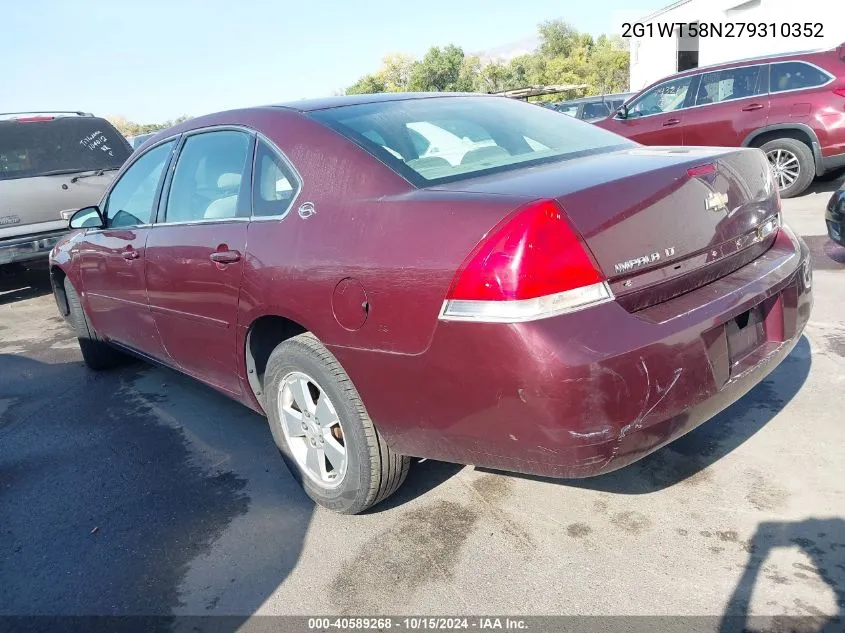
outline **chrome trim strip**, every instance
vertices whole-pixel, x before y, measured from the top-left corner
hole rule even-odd
[[[443,321],[454,321],[496,323],[517,323],[533,321],[576,312],[595,306],[614,301],[615,297],[607,280],[595,284],[558,293],[530,299],[502,301],[444,300],[438,318]],[[543,303],[551,303],[553,307],[556,300],[564,299],[586,290],[594,290],[597,298],[574,304],[566,304],[557,308],[544,308]],[[475,307],[480,308],[487,307],[494,308],[491,314],[485,314],[483,310],[472,311]],[[453,311],[453,308],[460,305],[468,306],[466,312]],[[513,311],[511,316],[502,312]],[[497,314],[495,308],[504,309]]]
[[[689,78],[691,82],[697,77],[701,78],[705,75],[724,70],[733,70],[737,68],[750,68],[790,63],[802,63],[813,67],[830,78],[826,83],[815,86],[778,91],[772,91],[770,81],[768,91],[746,97],[705,104],[698,104],[654,114],[634,117],[622,118],[618,116],[618,112],[612,118],[619,121],[636,120],[659,116],[665,116],[698,108],[721,105],[726,103],[741,102],[747,99],[754,99],[775,94],[777,95],[826,87],[835,81],[836,77],[824,69],[811,62],[802,59],[767,62],[763,64],[741,65],[721,69],[717,68],[704,72],[687,75],[683,77],[674,77],[653,86],[648,92],[654,90],[674,81],[681,79]],[[642,97],[649,93],[643,92]]]

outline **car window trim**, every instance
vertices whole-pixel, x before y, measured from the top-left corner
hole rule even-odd
[[[800,59],[794,60],[787,60],[769,63],[769,94],[777,94],[777,95],[806,90],[813,90],[825,87],[829,85],[836,80],[836,77],[826,70],[811,62]],[[771,76],[772,66],[794,63],[803,64],[813,67],[824,75],[828,77],[828,81],[818,85],[782,90],[771,91]]]
[[[104,222],[108,222],[107,211],[107,202],[113,190],[128,171],[143,157],[155,149],[169,142],[176,140],[177,142],[171,150],[159,179],[151,210],[151,218],[149,222],[118,227],[89,228],[85,230],[86,235],[111,230],[148,228],[153,226],[159,200],[168,170],[173,161],[175,149],[178,145],[179,133],[162,139],[139,154],[132,154],[103,195],[97,205],[101,210]]]
[[[251,207],[250,220],[258,222],[267,221],[281,220],[289,215],[301,193],[304,187],[304,180],[294,164],[278,146],[271,140],[259,132],[257,132],[252,159],[251,169],[250,192],[250,201]],[[271,216],[254,216],[255,209],[252,203],[256,185],[256,176],[258,172],[255,163],[258,157],[259,143],[261,142],[265,143],[272,153],[276,155],[289,170],[296,182],[297,186],[296,191],[284,213]]]
[[[719,69],[710,68],[705,71],[692,74],[687,76],[699,79],[705,74],[740,68],[762,67],[765,78],[761,83],[765,83],[766,90],[752,96],[713,103],[687,106],[666,112],[635,117],[621,118],[617,114],[613,118],[620,121],[639,120],[651,117],[666,115],[670,113],[733,102],[740,102],[746,99],[758,98],[775,94],[783,94],[805,90],[813,90],[828,86],[836,80],[835,76],[812,62],[800,59],[764,63],[735,66]],[[815,86],[805,87],[779,91],[771,91],[771,65],[787,63],[802,63],[813,67],[830,78],[826,83]],[[678,76],[661,82],[655,85],[646,92],[642,93],[643,97],[649,92],[678,79]],[[757,81],[760,82],[760,74]]]
[[[250,215],[231,218],[216,218],[170,222],[166,222],[166,209],[175,169],[187,139],[198,134],[221,131],[238,131],[248,135],[250,144],[247,150],[247,156],[251,157],[255,147],[256,131],[246,126],[230,124],[218,124],[193,129],[182,133],[175,152],[168,169],[159,197],[155,215],[152,226],[183,226],[197,224],[205,224],[250,221]],[[245,165],[245,173],[241,176],[249,176],[251,181],[251,162],[247,161]],[[241,201],[239,192],[236,210],[240,211]]]

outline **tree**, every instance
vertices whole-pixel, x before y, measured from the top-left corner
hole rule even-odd
[[[575,46],[579,35],[578,31],[568,23],[562,20],[547,20],[540,24],[538,28],[542,41],[539,48],[539,53],[547,57],[568,57]]]
[[[461,70],[464,60],[464,51],[459,47],[451,44],[443,48],[437,47],[431,47],[422,60],[413,67],[410,80],[410,89],[416,91],[455,91],[460,90],[461,82]]]
[[[412,56],[401,53],[393,53],[384,57],[382,63],[382,68],[377,74],[383,82],[385,86],[385,90],[389,92],[403,92],[409,89],[412,71],[417,62]]]
[[[364,94],[382,92],[386,92],[386,86],[383,80],[375,75],[365,75],[354,84],[346,89],[346,94]]]

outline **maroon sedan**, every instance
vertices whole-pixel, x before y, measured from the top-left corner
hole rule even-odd
[[[358,513],[392,494],[406,477],[411,455],[555,477],[587,477],[623,467],[687,432],[736,400],[767,375],[794,347],[811,312],[811,271],[807,247],[780,219],[779,195],[764,154],[757,149],[649,148],[552,111],[500,97],[426,94],[343,97],[227,112],[191,120],[151,138],[125,165],[99,206],[80,210],[70,222],[76,231],[51,254],[51,273],[58,307],[76,328],[84,359],[94,370],[114,364],[127,352],[180,370],[268,416],[274,438],[291,469],[314,500],[338,512]]]

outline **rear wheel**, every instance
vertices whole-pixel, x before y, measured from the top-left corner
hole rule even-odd
[[[780,138],[769,141],[760,148],[765,152],[779,189],[781,198],[790,198],[798,195],[807,189],[814,179],[815,173],[815,163],[810,148],[803,142],[790,138]]]
[[[84,311],[78,294],[69,279],[65,278],[64,287],[69,313],[69,319],[77,335],[83,359],[86,365],[93,370],[101,370],[111,368],[126,362],[128,357],[107,344],[100,339],[91,325]]]
[[[281,342],[269,357],[264,382],[265,406],[274,439],[289,468],[311,498],[324,507],[343,514],[354,514],[363,511],[393,494],[407,477],[410,459],[392,451],[374,427],[354,386],[333,355],[309,332]]]

